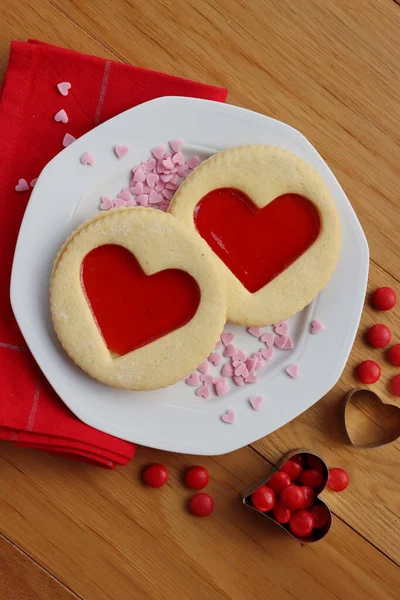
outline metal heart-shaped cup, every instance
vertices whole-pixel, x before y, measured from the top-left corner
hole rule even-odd
[[[291,450],[283,456],[276,467],[271,467],[270,473],[252,486],[243,491],[241,495],[243,504],[249,508],[257,512],[262,516],[274,522],[286,532],[291,537],[302,542],[312,543],[324,538],[331,526],[332,522],[332,517],[330,509],[326,503],[321,500],[318,496],[325,488],[328,480],[329,470],[326,464],[321,457],[313,453],[306,449]],[[324,507],[327,512],[327,523],[322,527],[313,529],[310,537],[299,537],[293,534],[288,524],[281,524],[275,519],[272,511],[266,512],[262,512],[255,507],[252,502],[251,497],[254,492],[263,485],[267,485],[271,479],[284,465],[287,461],[298,455],[302,455],[307,462],[307,457],[311,457],[311,460],[316,460],[320,462],[323,480],[320,486],[315,489],[315,498],[313,506],[319,505]],[[313,468],[311,464],[308,468]]]
[[[343,422],[344,432],[347,439],[352,446],[360,449],[380,447],[395,441],[400,437],[400,407],[390,404],[384,403],[378,394],[367,388],[356,388],[351,390],[346,394],[343,405]]]

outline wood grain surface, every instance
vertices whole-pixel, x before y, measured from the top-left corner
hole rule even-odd
[[[358,450],[347,444],[341,430],[340,409],[343,395],[356,384],[353,367],[366,358],[375,358],[382,366],[382,379],[373,387],[387,403],[400,404],[389,392],[388,382],[397,369],[388,365],[383,351],[368,349],[363,338],[367,327],[379,321],[391,326],[395,341],[400,341],[400,307],[386,314],[375,312],[367,302],[353,351],[341,379],[329,394],[300,417],[257,443],[226,456],[200,459],[211,472],[210,492],[217,502],[214,516],[201,520],[189,516],[185,509],[190,493],[182,484],[182,471],[197,459],[140,448],[133,463],[112,472],[0,443],[0,598],[15,600],[80,598],[98,600],[192,599],[351,600],[397,599],[400,582],[399,487],[400,443],[376,449]],[[367,235],[371,252],[370,290],[381,285],[392,285],[400,295],[400,133],[400,47],[400,6],[392,0],[217,0],[149,0],[142,2],[123,0],[3,0],[0,15],[0,76],[5,75],[10,39],[36,38],[73,49],[228,87],[228,101],[269,115],[295,126],[313,143],[332,168],[349,197]],[[352,485],[343,494],[322,493],[334,512],[333,527],[326,539],[312,546],[293,542],[275,526],[241,505],[238,493],[264,475],[285,451],[306,446],[324,457],[329,465],[348,468]],[[142,466],[155,461],[169,465],[171,481],[163,490],[150,490],[139,483]]]

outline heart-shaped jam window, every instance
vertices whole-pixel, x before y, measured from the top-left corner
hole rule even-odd
[[[269,475],[242,492],[242,499],[244,504],[276,523],[292,537],[303,542],[315,542],[325,537],[331,527],[332,519],[330,509],[318,496],[325,488],[327,484],[329,473],[326,463],[317,455],[305,449],[300,449],[285,454],[279,462],[277,467],[272,470]],[[294,526],[291,519],[283,522],[300,510],[307,511],[306,519],[311,514],[312,528],[306,536],[299,535],[292,530]],[[294,484],[300,488],[308,486],[308,494],[301,500],[305,504],[289,508],[287,503],[290,498],[287,492],[288,485]],[[256,492],[264,489],[263,486],[267,486],[275,495],[275,504],[273,508],[268,510],[260,506],[260,497]],[[287,515],[275,511],[276,506],[286,509]],[[261,502],[265,502],[265,498],[261,494]],[[313,488],[311,494],[309,488]],[[272,499],[267,497],[267,501]]]
[[[394,405],[384,403],[378,395],[370,389],[364,388],[357,388],[349,392],[345,397],[343,415],[344,426],[346,435],[349,441],[354,447],[363,448],[371,448],[385,445],[397,440],[400,436],[400,408]]]
[[[312,202],[300,195],[294,194],[281,195],[262,208],[257,207],[246,194],[236,188],[220,188],[207,193],[197,204],[194,211],[194,223],[197,230],[214,252],[240,281],[247,290],[253,293],[264,287],[300,257],[318,238],[321,224],[318,210]]]
[[[123,355],[147,344],[187,324],[196,313],[200,302],[200,289],[194,278],[186,272],[178,269],[167,269],[148,276],[141,267],[135,256],[123,246],[109,244],[95,248],[86,255],[81,266],[81,279],[83,289],[95,320],[107,347],[110,351],[119,355]]]

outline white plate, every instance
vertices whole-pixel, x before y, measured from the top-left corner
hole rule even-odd
[[[209,101],[177,97],[163,97],[133,108],[103,124],[79,139],[55,157],[44,169],[33,191],[20,231],[12,272],[11,297],[14,313],[27,343],[40,367],[55,390],[71,410],[84,422],[107,433],[147,446],[184,453],[215,455],[235,450],[272,432],[294,418],[312,405],[331,389],[340,376],[352,346],[362,310],[368,273],[369,254],[366,239],[350,203],[330,169],[310,143],[295,129],[271,118],[237,107]],[[206,158],[212,154],[237,145],[259,143],[280,146],[298,155],[312,165],[324,179],[334,198],[341,217],[343,240],[340,258],[334,276],[320,295],[306,308],[290,320],[290,330],[295,343],[294,351],[277,351],[274,358],[260,372],[260,382],[242,387],[233,386],[228,396],[205,401],[195,396],[193,388],[182,382],[167,389],[148,392],[126,392],[108,387],[92,379],[73,364],[58,344],[49,317],[48,287],[51,270],[56,253],[66,238],[78,225],[98,212],[99,195],[114,195],[127,185],[129,169],[149,156],[150,149],[178,137],[184,138],[186,153]],[[248,352],[264,346],[240,327],[227,325],[226,330],[236,333],[236,345]],[[320,319],[327,328],[322,334],[309,335],[309,324],[312,318]],[[266,399],[259,413],[251,409],[247,400],[250,395],[262,395]],[[229,407],[237,411],[236,425],[227,425],[219,418]],[[97,159],[94,167],[80,165],[79,157],[86,151],[92,151]],[[291,379],[284,370],[291,363],[299,363],[302,372],[298,379]],[[130,151],[121,161],[114,156],[114,144],[126,144]]]

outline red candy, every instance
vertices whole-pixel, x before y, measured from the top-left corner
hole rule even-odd
[[[146,484],[154,488],[158,488],[163,486],[167,482],[168,478],[168,473],[167,469],[164,465],[155,463],[149,466],[144,470],[143,475],[143,479]]]
[[[311,486],[311,488],[318,489],[322,484],[324,479],[323,474],[315,469],[311,469],[305,470],[300,474],[299,482],[304,486]]]
[[[290,459],[282,466],[281,471],[287,473],[292,481],[296,479],[300,474],[302,470],[302,466],[298,461],[294,460],[297,457],[294,457]]]
[[[281,523],[282,524],[289,522],[291,516],[291,512],[288,508],[284,507],[281,503],[277,503],[273,510],[273,515],[277,522]]]
[[[280,502],[283,506],[292,510],[298,509],[303,507],[305,499],[304,490],[300,487],[294,484],[291,484],[283,489],[280,495]]]
[[[341,468],[334,468],[329,470],[329,475],[327,485],[329,489],[336,492],[340,492],[344,490],[348,486],[350,479],[347,471]]]
[[[295,536],[302,537],[308,537],[311,533],[314,526],[314,518],[312,514],[307,510],[301,509],[295,511],[292,515],[289,523],[290,529]]]
[[[400,397],[400,375],[397,375],[393,377],[391,381],[391,385],[392,393],[397,396]]]
[[[214,500],[209,494],[205,493],[199,493],[194,495],[191,499],[189,503],[189,509],[191,513],[195,516],[204,517],[209,516],[213,512],[214,508]]]
[[[303,454],[296,454],[290,458],[290,460],[296,463],[297,463],[303,467],[304,467],[305,459],[305,455]]]
[[[201,466],[195,466],[188,469],[185,475],[185,482],[186,486],[190,488],[195,490],[199,490],[205,488],[209,481],[209,475],[208,470]]]
[[[357,375],[361,382],[365,384],[369,384],[374,383],[380,378],[381,372],[380,366],[374,361],[368,360],[361,363],[357,368]]]
[[[390,348],[389,354],[389,358],[392,364],[397,365],[395,366],[400,366],[400,344],[396,344]]]
[[[307,509],[311,507],[314,503],[315,498],[315,494],[313,489],[310,485],[306,485],[301,486],[301,487],[304,493],[304,501],[303,508]]]
[[[310,509],[310,513],[311,513],[314,519],[314,528],[319,529],[326,526],[329,520],[329,513],[326,507],[320,504],[316,504]]]
[[[321,459],[313,455],[307,455],[307,464],[310,469],[314,469],[318,471],[323,472],[324,470],[324,465]]]
[[[263,485],[251,494],[251,499],[253,504],[255,508],[261,512],[267,512],[274,508],[276,501],[276,496],[274,490],[270,488],[265,485]]]
[[[392,335],[390,329],[386,325],[380,324],[376,324],[369,329],[367,335],[368,341],[371,346],[375,348],[384,348],[390,343]]]
[[[280,494],[283,488],[287,487],[291,482],[289,475],[283,471],[279,471],[269,480],[268,485],[276,494]]]
[[[392,309],[396,303],[396,295],[393,289],[389,287],[383,287],[376,289],[372,296],[372,302],[375,307],[380,310],[384,311]]]

